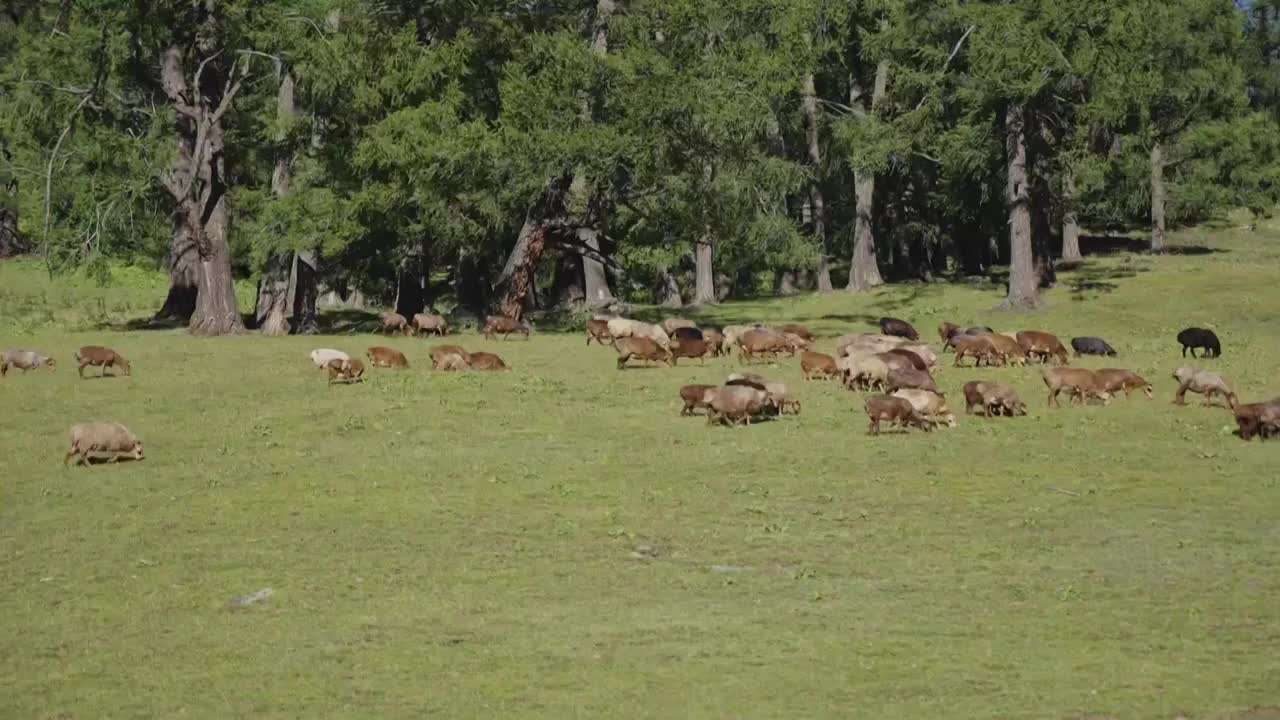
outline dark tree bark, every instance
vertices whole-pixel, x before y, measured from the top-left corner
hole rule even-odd
[[[1079,227],[1077,219],[1074,175],[1069,169],[1064,176],[1064,207],[1062,227],[1062,243],[1061,260],[1065,263],[1078,263],[1082,261],[1082,257],[1079,244]]]
[[[805,74],[802,84],[802,109],[806,118],[807,140],[807,151],[812,173],[809,190],[813,231],[818,243],[820,253],[816,273],[816,287],[819,292],[829,292],[833,290],[830,277],[829,260],[825,224],[825,205],[820,183],[821,165],[821,150],[819,132],[819,115],[814,76],[812,72]]]
[[[1008,295],[1001,307],[1008,309],[1034,309],[1041,303],[1038,294],[1039,277],[1035,268],[1031,233],[1030,192],[1027,170],[1027,144],[1024,109],[1021,105],[1011,105],[1006,112],[1006,140],[1008,224],[1010,247],[1010,265]]]
[[[1151,228],[1150,251],[1154,253],[1164,252],[1166,248],[1166,230],[1165,213],[1166,193],[1164,173],[1165,165],[1164,148],[1160,142],[1156,141],[1153,145],[1150,152],[1151,184]]]
[[[260,281],[255,320],[258,329],[265,335],[275,336],[288,334],[291,330],[287,319],[291,311],[289,279],[293,264],[293,254],[288,252],[277,252],[268,258],[267,265]],[[277,137],[277,155],[272,177],[272,190],[275,197],[282,198],[289,192],[291,181],[291,168],[292,154],[286,145],[287,137],[283,129]],[[282,127],[294,116],[294,80],[290,70],[278,66],[277,119]]]
[[[319,333],[317,309],[317,304],[319,295],[317,253],[312,251],[294,253],[289,280],[288,296],[292,304],[293,313],[289,321],[293,334],[314,334]],[[363,303],[356,303],[357,307]]]
[[[659,273],[658,304],[663,307],[676,308],[683,306],[683,301],[678,281],[675,275],[666,268],[662,268]]]
[[[8,258],[24,252],[24,245],[18,233],[18,217],[16,208],[0,208],[0,258]]]
[[[540,224],[532,227],[523,242],[523,252],[518,254],[513,252],[511,260],[516,263],[510,274],[510,282],[500,306],[500,311],[506,316],[517,319],[522,317],[536,278],[536,271],[545,247],[547,238],[547,228]],[[522,244],[519,240],[517,246]]]
[[[874,220],[875,174],[868,170],[854,170],[856,210],[854,248],[851,260],[848,290],[863,291],[885,284],[878,266],[873,226]],[[874,115],[886,92],[888,75],[888,61],[881,61],[877,67],[870,104],[866,105],[865,92],[856,75],[851,75],[850,104],[856,117],[862,122]]]
[[[579,256],[571,252],[561,252],[556,262],[554,279],[550,292],[555,308],[567,308],[585,302],[585,293],[581,284],[582,269]]]
[[[471,252],[464,250],[460,253],[454,273],[454,292],[460,303],[466,310],[478,317],[482,315],[488,306],[491,290],[483,265],[478,257]]]
[[[714,269],[713,265],[714,251],[710,228],[706,228],[703,236],[695,244],[695,288],[693,300],[694,305],[714,304],[718,302],[716,291]]]
[[[783,269],[775,271],[774,286],[774,290],[777,295],[786,296],[793,295],[799,292],[799,282],[796,272],[790,269]]]
[[[1056,284],[1056,271],[1051,246],[1053,231],[1051,218],[1052,192],[1046,180],[1047,167],[1042,163],[1033,163],[1029,171],[1029,179],[1031,198],[1032,240],[1035,265],[1039,288],[1053,288]]]
[[[194,302],[189,322],[190,332],[199,335],[238,334],[245,329],[236,304],[228,239],[229,219],[225,166],[223,117],[241,86],[243,72],[237,78],[237,62],[226,71],[210,70],[212,57],[201,62],[189,86],[186,78],[181,48],[169,47],[160,54],[162,85],[177,114],[178,151],[173,168],[162,180],[174,201],[176,228],[170,254],[171,292],[159,315],[179,318],[186,313],[193,293]],[[217,86],[223,80],[221,91],[212,97],[204,88]],[[201,77],[207,72],[213,72],[209,78]]]

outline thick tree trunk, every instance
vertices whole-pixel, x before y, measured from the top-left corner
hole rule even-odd
[[[504,269],[504,275],[510,278],[508,287],[500,306],[502,314],[517,319],[522,317],[536,278],[536,271],[545,247],[547,230],[545,226],[540,224],[532,225],[526,222],[527,232],[522,229],[521,236],[517,242],[517,246],[508,261],[508,269]]]
[[[192,230],[189,225],[189,217],[186,211],[175,212],[173,238],[165,264],[170,276],[170,288],[160,310],[154,316],[155,320],[188,323],[195,311],[198,278],[197,269],[199,256],[195,243],[192,239]]]
[[[1166,235],[1165,210],[1166,194],[1164,172],[1165,167],[1164,148],[1160,142],[1156,141],[1153,145],[1150,152],[1151,182],[1151,229],[1150,250],[1154,253],[1164,252],[1166,248]]]
[[[289,280],[288,297],[292,305],[292,315],[289,320],[293,334],[309,335],[319,333],[317,306],[319,295],[317,253],[312,251],[294,253]],[[354,290],[352,305],[356,307],[363,306],[362,296]]]
[[[854,245],[849,274],[848,290],[864,291],[885,284],[878,265],[874,232],[874,203],[876,178],[873,171],[854,169],[856,210]],[[850,103],[856,117],[861,121],[865,121],[873,115],[887,90],[888,61],[881,61],[877,67],[869,109],[865,104],[865,93],[855,74],[851,75]]]
[[[713,261],[713,242],[708,228],[702,238],[695,243],[695,287],[693,303],[697,305],[718,303],[716,291]]]
[[[189,324],[190,332],[195,335],[210,336],[237,334],[245,329],[237,306],[228,240],[229,216],[225,191],[219,191],[213,210],[204,226],[204,241],[197,268],[197,284],[196,307]]]
[[[819,258],[816,270],[816,285],[819,292],[830,292],[833,288],[831,284],[825,227],[825,205],[820,183],[821,171],[820,123],[814,76],[811,71],[804,76],[802,84],[802,109],[806,117],[807,139],[807,151],[812,173],[809,190],[813,231],[818,244]]]
[[[1039,306],[1038,286],[1039,280],[1035,267],[1031,233],[1030,192],[1027,171],[1027,153],[1024,110],[1020,105],[1012,105],[1006,112],[1006,135],[1008,226],[1010,247],[1010,267],[1007,297],[1002,306],[1007,309],[1031,309]]]
[[[683,307],[683,301],[678,281],[674,274],[666,268],[661,268],[659,275],[658,304],[663,307],[672,308]]]
[[[277,252],[268,258],[267,266],[260,281],[255,316],[256,327],[265,335],[275,336],[289,334],[290,328],[287,319],[290,313],[289,279],[293,262],[293,254],[289,252]],[[277,157],[272,176],[272,191],[275,198],[282,198],[289,192],[291,181],[291,153],[286,145],[287,136],[281,128],[276,137],[277,146]],[[278,65],[277,119],[282,127],[294,116],[294,80],[291,72]]]
[[[1029,180],[1031,187],[1032,235],[1033,253],[1039,288],[1053,288],[1056,284],[1056,272],[1051,247],[1053,231],[1051,219],[1051,192],[1044,174],[1049,170],[1040,163],[1029,168]]]
[[[396,298],[395,311],[406,318],[411,318],[416,314],[423,312],[426,306],[425,291],[423,284],[423,277],[417,264],[412,257],[397,274],[398,285]]]
[[[1082,261],[1082,257],[1079,244],[1079,236],[1080,232],[1077,219],[1074,177],[1072,172],[1068,170],[1064,177],[1064,209],[1062,227],[1062,243],[1061,260],[1065,263],[1078,263]]]
[[[609,287],[605,264],[598,259],[601,249],[599,233],[595,228],[585,227],[577,229],[577,237],[587,250],[581,254],[583,281],[583,287],[587,304],[593,307],[601,307],[613,303],[615,299]]]
[[[556,262],[556,267],[550,295],[556,308],[569,308],[584,302],[586,297],[580,281],[582,274],[580,257],[572,252],[561,252]]]
[[[793,295],[799,292],[797,273],[791,269],[783,269],[775,271],[774,286],[774,293],[781,296],[786,296]]]

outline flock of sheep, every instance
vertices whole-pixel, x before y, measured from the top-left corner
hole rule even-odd
[[[882,424],[930,431],[940,424],[955,427],[956,421],[933,377],[941,368],[939,355],[929,348],[909,322],[889,317],[879,319],[880,333],[849,334],[836,338],[834,356],[812,350],[816,336],[799,323],[770,327],[763,324],[702,328],[686,318],[669,318],[658,325],[616,316],[593,316],[587,323],[587,343],[614,347],[619,371],[636,362],[675,365],[680,358],[700,360],[737,353],[741,364],[798,356],[804,380],[837,380],[852,390],[877,391],[864,401],[869,434],[879,434]],[[1152,397],[1152,384],[1135,372],[1119,368],[1089,369],[1068,367],[1068,350],[1054,334],[1029,329],[1013,334],[943,322],[938,329],[942,352],[953,351],[955,368],[971,358],[974,368],[1044,363],[1041,375],[1048,391],[1047,404],[1061,406],[1059,395],[1066,393],[1070,401],[1109,404],[1113,396],[1140,391]],[[682,416],[704,412],[708,424],[748,425],[763,416],[800,412],[801,404],[788,385],[751,373],[732,373],[723,385],[686,385],[679,389]],[[1280,399],[1241,404],[1231,386],[1218,373],[1181,366],[1172,373],[1179,386],[1173,402],[1184,405],[1186,392],[1201,394],[1207,406],[1219,399],[1232,411],[1243,440],[1280,433]],[[91,422],[72,425],[64,463],[90,464],[92,460],[143,459],[143,442],[119,422]],[[962,385],[966,413],[990,417],[1026,415],[1026,405],[1009,384],[975,379]],[[433,370],[509,370],[500,356],[487,352],[469,352],[458,345],[438,345],[429,350]],[[311,362],[328,372],[329,384],[363,382],[365,362],[338,349],[322,348],[310,352]],[[451,329],[443,315],[417,314],[411,320],[392,312],[381,316],[382,332],[446,336]],[[74,354],[81,379],[89,366],[129,376],[131,364],[112,348],[87,345]],[[1177,335],[1184,356],[1202,349],[1204,357],[1219,357],[1222,346],[1213,331],[1190,327]],[[54,359],[30,350],[0,351],[0,378],[14,369],[57,368]],[[532,326],[505,316],[489,316],[480,331],[487,340],[519,334],[528,340]],[[372,367],[409,368],[407,356],[391,347],[372,346],[364,354]],[[1075,355],[1116,356],[1116,351],[1101,337],[1076,337],[1070,342]]]

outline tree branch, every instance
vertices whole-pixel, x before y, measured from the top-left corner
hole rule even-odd
[[[200,63],[194,76],[193,93],[194,104],[198,108],[203,104],[201,93],[201,79],[203,71],[208,63],[220,55],[223,51],[219,50],[212,55],[205,59]]]
[[[44,229],[43,227],[45,261],[47,267],[49,258],[49,232],[51,220],[51,190],[53,170],[57,155],[65,139],[71,130],[80,111],[88,102],[92,96],[86,93],[76,106],[52,149],[46,169],[44,208]]]
[[[960,50],[967,39],[977,26],[971,24],[964,32],[955,45],[946,59],[938,74],[939,79],[944,76],[949,66]],[[920,100],[912,111],[918,111],[923,105],[928,97],[927,92]]]

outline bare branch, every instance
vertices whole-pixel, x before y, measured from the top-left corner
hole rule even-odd
[[[202,106],[201,91],[201,76],[207,64],[220,55],[223,51],[219,50],[212,55],[205,59],[200,63],[194,76],[194,81],[193,98],[197,107]]]
[[[939,79],[944,76],[949,66],[960,50],[967,39],[977,26],[971,24],[964,32],[955,45],[946,59],[938,74]],[[913,110],[913,112],[920,109],[928,98],[927,92],[921,98]]]
[[[43,230],[45,257],[47,265],[49,254],[49,233],[51,218],[51,190],[53,170],[57,155],[65,139],[71,130],[80,111],[88,102],[92,95],[86,94],[82,98],[73,111],[54,146],[50,155],[46,170],[44,208],[44,226]]]
[[[243,80],[248,74],[248,65],[247,61],[241,68],[240,76],[236,77],[236,68],[239,63],[238,58],[231,67],[223,94],[218,106],[210,118],[210,124],[217,124],[225,112],[230,106],[232,101],[243,85]]]

